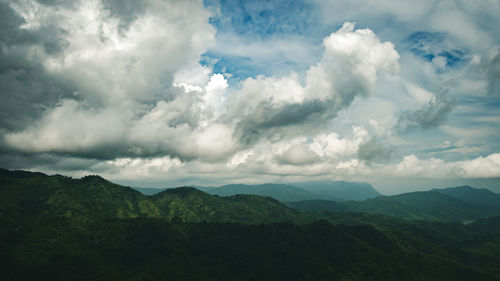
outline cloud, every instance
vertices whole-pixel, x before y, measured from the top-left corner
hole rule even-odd
[[[388,146],[379,141],[375,137],[367,142],[360,145],[357,154],[359,159],[368,162],[366,163],[379,162],[386,162],[391,159],[394,153],[394,148]]]
[[[247,114],[236,124],[236,135],[244,144],[251,144],[263,137],[271,138],[275,136],[279,138],[285,135],[299,135],[303,133],[311,133],[323,128],[326,123],[337,115],[340,110],[349,106],[356,96],[367,96],[376,83],[378,72],[394,73],[399,71],[398,54],[390,42],[381,42],[371,30],[367,29],[354,30],[354,23],[345,23],[341,29],[325,38],[323,44],[325,48],[322,60],[308,70],[305,87],[298,83],[296,75],[280,79],[266,78],[249,79],[243,83],[241,91],[230,100],[230,108],[237,110],[231,116],[240,115],[242,111]]]
[[[414,155],[405,156],[401,162],[396,167],[395,174],[399,176],[406,176],[434,178],[442,179],[445,178],[496,178],[500,177],[500,153],[495,153],[484,157],[479,157],[474,159],[462,161],[448,162],[438,158],[420,159]]]
[[[147,6],[146,1],[139,0],[103,0],[102,2],[105,9],[109,11],[112,17],[116,17],[119,19],[118,30],[122,32],[126,31],[129,27],[131,23],[137,19],[146,12]]]
[[[362,0],[350,0],[339,3],[329,0],[314,0],[318,5],[319,13],[323,22],[339,24],[346,19],[356,21],[365,26],[371,26],[390,31],[384,35],[399,37],[402,31],[426,31],[447,33],[471,48],[484,50],[484,46],[491,46],[494,41],[498,42],[497,31],[491,24],[497,20],[495,15],[500,11],[500,4],[494,1],[486,1],[479,3],[472,3],[462,0],[458,1],[448,0],[441,1],[431,0],[420,1],[416,3],[403,2],[395,0],[376,1]]]
[[[313,151],[324,159],[336,160],[340,160],[354,156],[358,151],[361,144],[366,142],[369,137],[368,132],[364,128],[358,127],[353,127],[351,134],[343,138],[334,132],[328,133],[330,134],[321,133],[315,136],[310,146],[311,150]]]
[[[271,138],[275,136],[281,138],[292,135],[299,135],[307,133],[311,130],[314,130],[316,126],[321,126],[327,120],[335,116],[329,114],[328,109],[330,104],[317,99],[307,101],[300,103],[289,103],[278,106],[274,105],[269,101],[262,101],[254,110],[251,114],[237,124],[235,134],[245,144],[250,145],[265,137]],[[311,124],[314,127],[304,127]]]
[[[292,146],[283,153],[276,156],[277,161],[282,164],[289,165],[304,165],[313,163],[319,160],[319,156],[308,148],[303,146]]]
[[[314,179],[374,180],[391,176],[439,178],[494,177],[498,174],[498,98],[498,38],[495,24],[500,5],[492,2],[470,3],[466,1],[425,1],[413,4],[389,0],[375,2],[367,0],[294,2],[280,1],[248,3],[229,1],[92,0],[88,1],[28,0],[24,1],[0,1],[0,67],[0,166],[33,169],[73,174],[98,173],[113,179],[144,180],[149,177],[160,183],[170,178],[180,183],[291,181]],[[449,140],[450,147],[432,148]],[[423,130],[433,128],[432,134]]]
[[[119,112],[108,110],[87,109],[76,101],[72,100],[63,100],[58,106],[48,111],[36,125],[26,130],[5,135],[5,142],[11,147],[21,151],[33,153],[44,152],[69,153],[75,155],[81,154],[93,157],[111,157],[116,153],[116,150],[121,150],[120,145],[117,146],[116,140],[124,138],[123,132],[126,125]]]
[[[405,112],[400,116],[397,124],[396,129],[401,132],[416,128],[427,129],[435,128],[444,123],[455,105],[455,101],[452,99],[443,95],[439,95],[438,97],[433,98],[416,111],[409,111]]]
[[[500,91],[500,47],[492,49],[488,55],[488,60],[486,63],[487,89],[489,95],[499,95]]]
[[[55,77],[44,68],[43,60],[59,54],[68,45],[64,38],[65,30],[50,21],[45,25],[28,29],[23,27],[28,24],[27,20],[21,16],[7,3],[3,1],[0,4],[0,24],[2,28],[0,32],[0,78],[2,101],[0,105],[0,127],[10,130],[19,129],[27,125],[42,114],[47,107],[62,98],[71,97],[76,88],[72,83],[60,77]]]
[[[135,133],[148,132],[152,139],[159,140],[158,131],[148,131],[145,121],[154,114],[162,116],[163,120],[153,123],[156,129],[178,134],[186,125],[191,131],[184,134],[193,138],[194,134],[204,136],[205,129],[192,129],[213,118],[221,106],[221,96],[227,86],[225,79],[215,75],[201,94],[180,89],[172,83],[184,77],[175,77],[189,66],[204,76],[210,76],[203,67],[195,67],[202,53],[213,44],[215,30],[208,23],[209,14],[199,1],[184,1],[176,3],[162,1],[132,2],[94,0],[90,1],[75,1],[73,5],[61,5],[57,2],[13,2],[0,5],[6,17],[2,17],[9,29],[1,29],[7,34],[2,34],[2,54],[0,80],[2,84],[2,109],[3,144],[11,149],[26,153],[53,153],[103,159],[161,153],[181,154],[178,150],[170,152],[166,148],[145,150],[144,143],[137,144],[138,137]],[[65,42],[59,47],[54,46],[58,42]],[[145,125],[140,131],[136,125]],[[214,131],[221,132],[214,124]],[[51,43],[50,49],[45,42]]]

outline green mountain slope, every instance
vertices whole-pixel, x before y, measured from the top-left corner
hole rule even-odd
[[[271,197],[277,200],[284,201],[291,201],[308,200],[315,199],[324,198],[324,196],[318,195],[291,185],[279,184],[267,184],[255,185],[235,184],[231,184],[218,187],[213,189],[207,190],[207,192],[214,195],[225,196],[229,196],[239,194],[248,194],[266,196]]]
[[[74,222],[72,218],[53,218],[42,222],[8,230],[7,236],[4,230],[0,231],[0,243],[2,262],[0,266],[0,279],[5,280],[416,280],[500,280],[494,273],[496,269],[472,265],[462,260],[475,259],[478,248],[464,249],[460,248],[461,254],[457,255],[445,247],[430,243],[406,233],[384,231],[371,226],[358,226],[332,225],[323,221],[305,225],[277,224],[255,225],[207,223],[197,224],[174,223],[159,219],[142,218],[115,220],[102,220],[83,225]]]
[[[308,182],[294,183],[294,185],[300,188],[304,189],[313,193],[318,194],[324,196],[321,198],[314,198],[317,199],[332,199],[341,201],[350,200],[364,200],[377,197],[381,195],[371,185],[367,183],[356,182],[336,181],[327,181],[323,182]]]
[[[124,218],[129,218],[141,216],[154,217],[161,216],[160,210],[144,195],[130,188],[114,184],[97,176],[87,176],[81,179],[74,179],[60,175],[48,176],[40,173],[0,170],[0,215],[3,219],[12,220],[29,217],[65,216],[70,217],[75,216],[83,219]]]
[[[221,197],[210,195],[191,187],[180,187],[182,188],[169,189],[157,194],[152,197],[152,201],[161,209],[165,217],[169,219],[179,219],[183,221],[196,222],[205,221],[253,223],[263,223],[287,221],[290,222],[304,222],[304,218],[296,211],[285,206],[273,198],[250,195],[236,195],[228,197]]]
[[[0,280],[500,280],[500,237],[499,218],[484,219],[467,225],[421,221],[405,221],[378,215],[359,213],[304,212],[290,209],[274,199],[253,195],[218,197],[187,187],[166,190],[153,196],[145,196],[132,189],[114,184],[96,176],[73,179],[62,176],[48,176],[40,173],[0,170]],[[394,198],[409,208],[418,205],[426,206],[428,198],[418,193]],[[346,202],[353,205],[363,202]],[[451,197],[435,192],[439,196]]]
[[[406,219],[417,220],[448,221],[456,221],[469,220],[487,216],[487,214],[483,212],[478,208],[464,202],[440,193],[439,192],[414,192],[391,196],[383,196],[361,202],[349,202],[348,205],[353,211],[380,214]]]
[[[39,173],[21,172],[0,170],[0,217],[6,220],[12,221],[20,218],[62,216],[80,218],[84,220],[93,219],[147,217],[161,217],[191,222],[209,221],[251,223],[263,223],[287,221],[299,223],[313,220],[309,216],[303,215],[298,211],[287,207],[272,198],[249,195],[239,195],[227,197],[214,196],[190,187],[168,189],[153,196],[146,196],[137,191],[130,188],[114,184],[97,176],[88,176],[81,179],[74,179],[62,176],[49,176]]]
[[[320,210],[334,212],[356,212],[378,214],[395,217],[407,220],[449,221],[465,221],[489,216],[492,211],[475,206],[442,193],[434,191],[429,191],[425,192],[414,192],[391,196],[381,196],[363,201],[354,201],[338,202],[323,200],[318,200],[295,202],[288,203],[289,206],[297,209],[311,211],[316,211]]]
[[[500,213],[500,194],[495,193],[487,189],[479,189],[468,186],[457,186],[459,187],[454,187],[439,189],[433,189],[433,190],[447,195],[463,201],[473,205],[480,206],[486,209],[492,210],[496,213]]]

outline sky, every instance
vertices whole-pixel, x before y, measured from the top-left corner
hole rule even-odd
[[[390,194],[435,187],[468,184],[500,191],[500,14],[500,0],[431,0],[415,1],[381,0],[240,1],[232,0],[0,0],[0,167],[56,173],[78,177],[89,174],[98,174],[117,183],[147,187],[190,185],[340,180],[369,182],[383,193]]]

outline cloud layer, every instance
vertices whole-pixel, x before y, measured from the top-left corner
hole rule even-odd
[[[140,1],[93,0],[89,1],[30,1],[0,1],[0,47],[0,78],[2,101],[0,108],[0,165],[9,168],[23,168],[79,174],[94,172],[122,181],[229,182],[293,181],[313,178],[368,180],[392,175],[403,178],[500,178],[499,146],[492,140],[499,136],[498,96],[498,37],[476,17],[484,7],[476,7],[467,14],[461,5],[427,2],[410,9],[391,1],[367,4],[363,1],[351,1],[340,7],[330,1],[295,4],[284,10],[300,17],[296,20],[259,10],[275,11],[281,2],[260,6],[228,7],[235,4],[221,2],[144,0]],[[328,30],[320,40],[307,32],[313,29]],[[245,23],[232,20],[246,11],[250,19]],[[485,120],[476,134],[469,130],[480,120]],[[392,15],[393,24],[379,25]],[[326,11],[335,11],[330,18],[322,17]],[[238,67],[246,69],[245,75],[239,75]],[[307,21],[315,13],[319,20]],[[460,32],[449,21],[463,27]],[[434,148],[445,142],[448,148]],[[361,21],[359,29],[352,20]],[[435,6],[439,12],[428,13]],[[419,23],[425,17],[429,23]],[[500,8],[492,3],[492,10]]]

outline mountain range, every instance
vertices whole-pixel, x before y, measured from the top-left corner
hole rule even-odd
[[[302,182],[290,184],[273,184],[269,183],[257,185],[235,184],[230,184],[217,187],[193,186],[198,189],[213,195],[228,196],[239,194],[251,194],[271,197],[280,201],[295,201],[319,199],[325,199],[338,201],[353,200],[363,200],[376,197],[381,195],[370,184],[366,183],[339,181],[326,181],[322,182]],[[135,189],[146,195],[153,195],[169,188],[145,188],[135,187]]]
[[[448,214],[435,210],[433,217],[422,216],[405,220],[378,214],[344,212],[306,211],[290,208],[276,199],[255,195],[216,196],[188,187],[169,189],[151,196],[146,196],[131,188],[112,183],[98,176],[88,176],[78,179],[57,175],[52,176],[24,171],[11,171],[0,169],[0,274],[0,280],[290,280],[500,280],[500,217],[481,218],[486,213],[478,213],[469,218],[478,220],[469,224],[449,223]],[[434,191],[386,198],[381,197],[365,200],[370,201],[384,199],[386,205],[397,204],[397,212],[418,213],[419,204],[425,209],[439,201],[445,210],[449,204],[470,204],[446,194]],[[362,203],[366,201],[329,202],[340,204]],[[472,213],[468,211],[460,215],[468,218]],[[420,200],[411,205],[411,200]]]
[[[287,206],[302,210],[315,211],[344,212],[353,212],[379,214],[410,220],[447,221],[468,221],[483,217],[495,215],[500,215],[500,195],[484,189],[477,189],[467,186],[441,189],[434,189],[429,191],[413,192],[390,196],[382,196],[362,201],[348,201],[340,202],[329,200],[309,200],[289,202]]]

